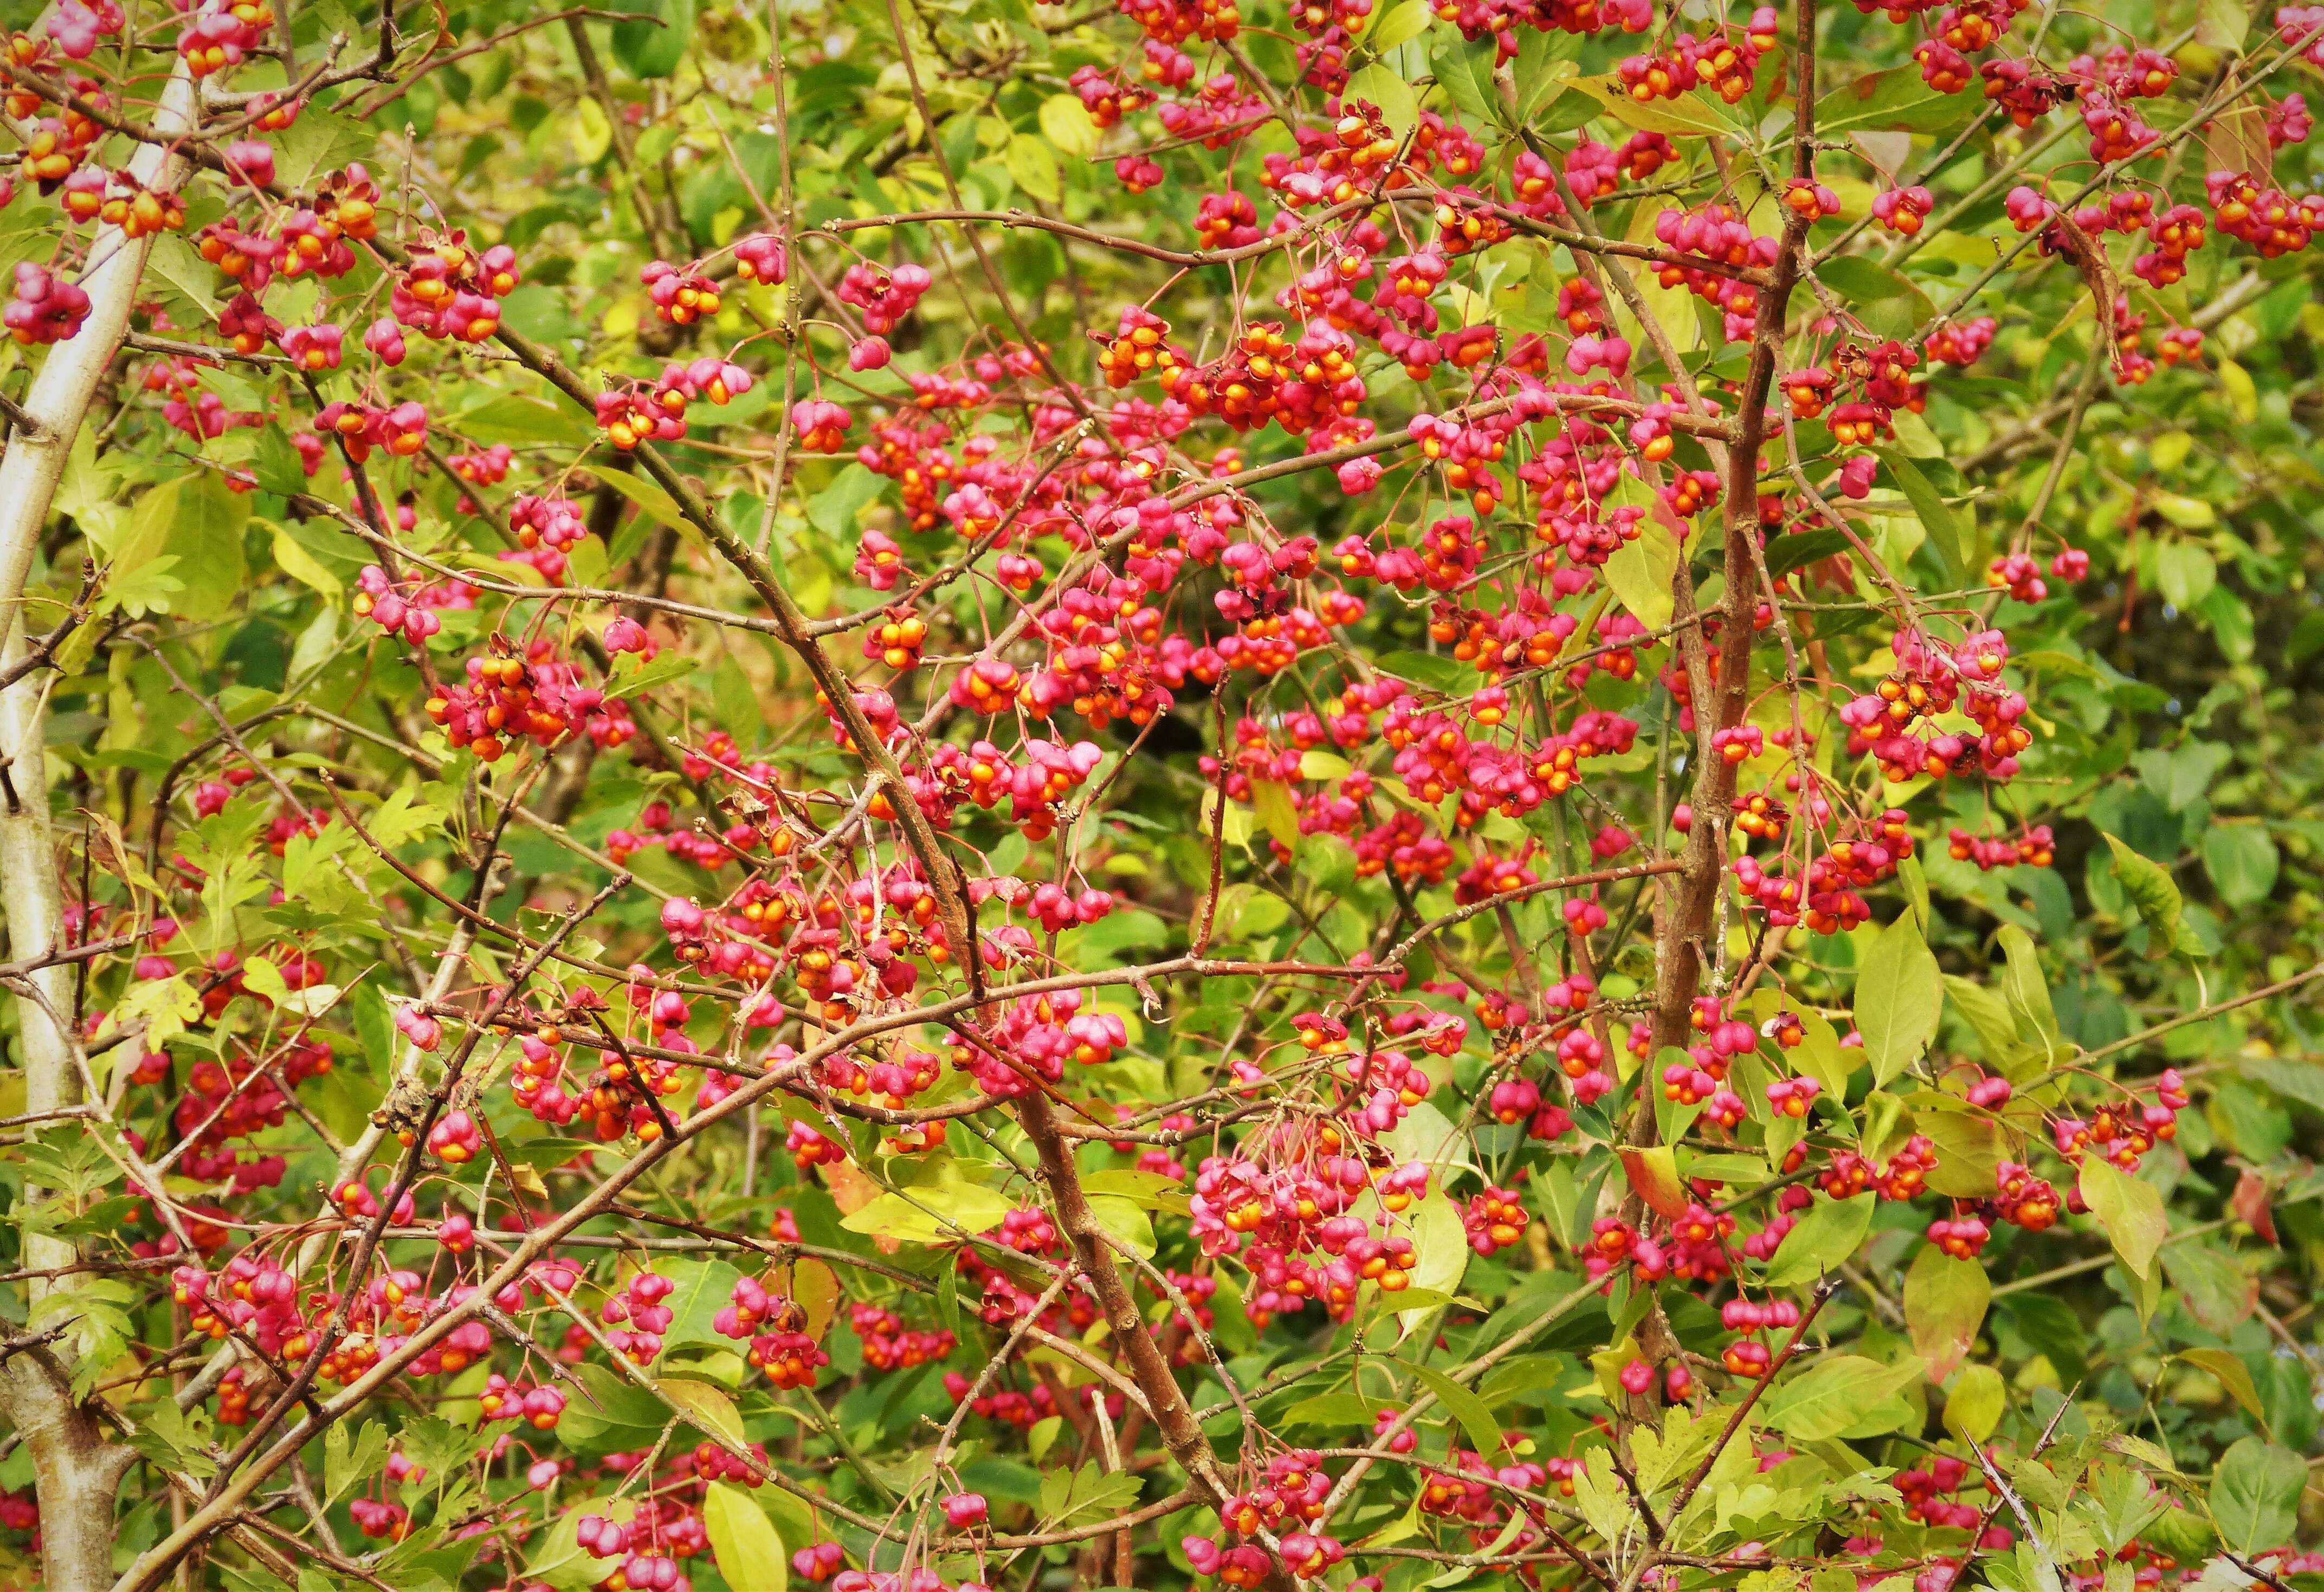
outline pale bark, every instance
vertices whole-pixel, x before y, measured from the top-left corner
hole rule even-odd
[[[97,231],[79,284],[90,299],[90,312],[74,336],[49,349],[23,403],[31,423],[14,431],[0,464],[0,668],[26,656],[28,627],[23,595],[46,520],[76,436],[125,334],[152,244],[108,225]],[[14,1355],[0,1367],[0,1403],[32,1457],[42,1519],[44,1586],[51,1592],[95,1592],[112,1584],[114,1498],[132,1450],[106,1442],[92,1418],[70,1396],[69,1367],[44,1348]],[[62,946],[63,906],[49,818],[43,714],[51,671],[35,668],[0,692],[0,906],[5,906],[11,959],[36,961]],[[69,1022],[74,1012],[71,969],[60,964],[29,974],[42,998],[19,993],[16,1006],[27,1113],[47,1112],[77,1103],[82,1090],[70,1041],[50,1012]],[[181,64],[163,91],[152,126],[164,134],[191,131],[195,86]],[[187,167],[160,145],[140,147],[129,169],[139,185],[159,192],[175,189]],[[25,1232],[21,1263],[28,1271],[69,1266],[78,1258],[71,1241]],[[26,1284],[31,1302],[80,1284],[78,1275]]]

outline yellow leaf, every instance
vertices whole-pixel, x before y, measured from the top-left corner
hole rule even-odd
[[[612,146],[613,128],[602,106],[593,98],[584,95],[576,101],[573,126],[573,148],[581,165],[593,165],[605,154]]]
[[[1074,93],[1057,93],[1047,97],[1041,106],[1038,119],[1042,133],[1058,152],[1074,159],[1084,159],[1097,152],[1102,134],[1085,106]]]
[[[343,593],[342,582],[280,525],[272,527],[272,551],[276,564],[282,571],[315,591],[332,603],[337,603]]]
[[[2238,423],[2250,424],[2256,419],[2257,397],[2255,384],[2249,373],[2236,361],[2222,356],[2218,362],[2218,375],[2221,391]]]
[[[1990,1366],[1979,1365],[1965,1368],[1948,1394],[1942,1419],[1945,1429],[1955,1435],[1981,1442],[1990,1436],[2005,1407],[2005,1389],[1999,1372]]]
[[[641,321],[642,312],[640,299],[635,296],[624,296],[615,299],[607,310],[601,322],[601,330],[611,338],[626,338],[637,330]]]

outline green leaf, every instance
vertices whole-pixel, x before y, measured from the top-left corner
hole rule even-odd
[[[783,1540],[751,1493],[728,1482],[709,1483],[703,1506],[704,1524],[719,1572],[733,1592],[788,1592],[788,1559]]]
[[[1142,1487],[1139,1477],[1117,1471],[1109,1474],[1094,1460],[1074,1470],[1054,1467],[1043,1475],[1038,1505],[1045,1526],[1063,1525],[1076,1519],[1125,1512],[1136,1500]]]
[[[665,1302],[672,1313],[669,1327],[662,1335],[669,1345],[701,1343],[726,1347],[733,1341],[715,1332],[716,1314],[730,1302],[734,1285],[741,1280],[741,1271],[725,1260],[665,1262],[658,1268],[676,1284]]]
[[[1854,130],[1885,129],[1927,133],[1951,126],[1969,112],[1960,97],[1931,90],[1917,69],[1906,66],[1858,76],[1843,87],[1824,95],[1816,106],[1816,128],[1820,136],[1833,137]]]
[[[441,828],[446,814],[443,809],[418,800],[414,787],[400,787],[373,813],[368,827],[373,838],[384,847],[392,847]]]
[[[2085,1155],[2079,1183],[2082,1197],[2106,1232],[2126,1269],[2139,1278],[2150,1277],[2154,1257],[2169,1233],[2169,1224],[2160,1192],[2151,1183],[2123,1173],[2100,1155]]]
[[[1851,1005],[1877,1084],[1886,1084],[1917,1060],[1935,1033],[1942,1001],[1938,966],[1925,942],[1921,925],[1909,912],[1882,930],[1858,930],[1858,979]]]
[[[712,676],[712,695],[723,726],[745,744],[763,728],[764,722],[756,688],[732,657],[722,658]]]
[[[1861,255],[1840,255],[1817,265],[1815,271],[1817,278],[1847,299],[1859,302],[1872,302],[1917,292],[1913,284],[1894,271]]]
[[[155,237],[148,259],[146,281],[161,291],[160,295],[176,311],[186,313],[190,326],[207,326],[215,319],[211,306],[217,275],[215,270],[181,235],[165,232]]]
[[[604,687],[605,700],[611,701],[639,695],[674,680],[689,677],[700,673],[700,663],[673,648],[650,663],[638,663],[625,669],[618,661]],[[622,661],[638,658],[636,654],[621,654]]]
[[[2241,1058],[2235,1064],[2240,1074],[2287,1098],[2324,1112],[2324,1069],[2310,1062],[2276,1058]]]
[[[1443,1373],[1428,1367],[1414,1366],[1414,1374],[1452,1417],[1478,1452],[1489,1455],[1502,1452],[1504,1436],[1486,1404],[1478,1395]]]
[[[1807,565],[1847,552],[1851,545],[1842,532],[1831,529],[1797,530],[1774,537],[1765,553],[1770,576],[1779,576]]]
[[[1931,1376],[1941,1379],[1961,1363],[1974,1342],[1990,1304],[1991,1283],[1983,1266],[1976,1262],[1947,1255],[1934,1244],[1923,1245],[1907,1273],[1903,1297],[1907,1327],[1916,1353],[1927,1361]]]
[[[1376,670],[1422,686],[1445,695],[1468,695],[1483,681],[1472,668],[1454,658],[1411,650],[1396,650],[1373,659]]]
[[[166,555],[147,559],[134,570],[109,577],[104,589],[103,603],[134,618],[169,611],[185,590],[185,584],[172,573],[181,560],[174,556]]]
[[[334,1502],[360,1482],[367,1481],[384,1461],[389,1449],[389,1435],[378,1422],[364,1421],[350,1438],[347,1422],[336,1423],[325,1435],[325,1503]]]
[[[2263,825],[2252,824],[2214,824],[2206,828],[2200,845],[2205,868],[2221,898],[2227,906],[2244,907],[2264,901],[2273,891],[2280,873],[2280,858],[2277,845]]]
[[[1112,1194],[1091,1194],[1086,1199],[1092,1213],[1104,1229],[1142,1258],[1151,1258],[1157,1247],[1152,1223],[1145,1209],[1130,1199]]]
[[[2000,1124],[1990,1116],[1973,1108],[1955,1109],[1934,1104],[1915,1111],[1915,1127],[1931,1139],[1938,1153],[1938,1164],[1928,1174],[1928,1185],[1933,1192],[1965,1199],[1980,1199],[1991,1196],[2005,1148]],[[1951,1096],[1937,1096],[1940,1100],[1953,1100]],[[1915,1100],[1931,1099],[1926,1093]]]
[[[166,606],[179,612],[213,617],[227,612],[246,579],[242,535],[249,518],[248,498],[231,492],[215,473],[204,472],[158,484],[137,501],[114,564],[116,597],[125,608],[130,600],[118,583],[165,557],[175,561],[164,566],[180,589],[167,597]],[[165,605],[140,591],[141,605],[155,609]]]
[[[1427,0],[1403,0],[1363,36],[1363,42],[1377,53],[1383,54],[1425,33],[1434,20],[1434,9]]]
[[[2197,1241],[2168,1246],[2161,1251],[2165,1275],[2181,1303],[2202,1328],[2224,1339],[2231,1336],[2236,1327],[2251,1316],[2257,1303],[2258,1278],[2245,1272],[2228,1253]]]
[[[1577,130],[1605,113],[1605,107],[1596,97],[1582,90],[1565,88],[1545,108],[1531,118],[1531,125],[1541,134],[1553,136]]]
[[[880,495],[888,480],[856,461],[852,463],[808,502],[809,522],[830,536],[844,539],[854,538],[859,513]]]
[[[1911,1384],[1923,1371],[1921,1361],[1911,1357],[1892,1367],[1860,1356],[1844,1355],[1821,1357],[1768,1393],[1758,1406],[1769,1426],[1797,1441],[1811,1442],[1836,1437],[1857,1424],[1879,1403]]]
[[[1450,97],[1470,124],[1499,124],[1504,121],[1492,78],[1496,46],[1489,37],[1471,42],[1449,32],[1439,37],[1432,56],[1436,83]]]
[[[605,1149],[606,1146],[599,1140],[550,1136],[502,1144],[503,1155],[512,1166],[530,1168],[536,1171],[549,1171],[564,1168],[582,1155]]]
[[[1417,121],[1418,108],[1415,95],[1399,72],[1384,62],[1376,62],[1351,74],[1342,95],[1342,103],[1350,106],[1363,100],[1377,106],[1391,129],[1399,134],[1412,128]]]
[[[514,446],[549,443],[585,447],[596,439],[596,430],[578,411],[568,406],[547,403],[518,393],[503,392],[477,406],[448,418],[449,428],[465,438],[480,443],[505,442]],[[609,468],[596,472],[600,478],[613,471]]]
[[[2163,545],[2155,552],[2155,581],[2165,600],[2182,612],[2196,606],[2213,589],[2217,580],[2217,563],[2208,550],[2189,542],[2174,542]],[[2177,500],[2181,502],[2191,502],[2195,500]]]
[[[308,493],[311,489],[300,456],[281,425],[270,423],[260,429],[252,469],[264,490],[286,496]]]
[[[525,1561],[526,1580],[542,1582],[559,1592],[578,1592],[604,1578],[601,1561],[579,1546],[577,1533],[581,1519],[593,1514],[618,1524],[626,1524],[635,1516],[636,1499],[628,1497],[591,1499],[576,1505],[560,1514],[548,1532],[527,1542],[529,1552]]]
[[[1452,1195],[1440,1190],[1421,1200],[1406,1212],[1416,1261],[1408,1279],[1410,1290],[1450,1296],[1458,1291],[1471,1255],[1460,1204]]]
[[[2015,925],[2007,925],[1997,935],[2006,961],[2001,980],[2002,993],[2022,1042],[2042,1046],[2045,1053],[2060,1044],[2060,1033],[2050,992],[2030,934]]]
[[[1679,542],[1659,513],[1652,490],[1627,474],[1608,497],[1609,507],[1642,506],[1649,511],[1637,521],[1637,537],[1623,543],[1609,557],[1604,566],[1606,584],[1634,618],[1652,631],[1669,624],[1674,610],[1674,578],[1680,558]]]
[[[676,500],[654,480],[641,474],[604,467],[592,472],[598,485],[628,501],[647,517],[669,529],[684,532],[697,540],[700,533],[687,519]]]
[[[1877,447],[1871,450],[1879,459],[1893,483],[1908,501],[1950,575],[1957,584],[1966,579],[1968,548],[1970,543],[1969,529],[1918,465],[1894,447]]]
[[[2306,1483],[2307,1468],[2297,1452],[2247,1436],[2228,1448],[2213,1474],[2208,1495],[2209,1512],[2219,1530],[2222,1542],[2229,1551],[2247,1555],[2291,1541],[2297,1525],[2298,1508]]]
[[[650,5],[641,8],[645,14],[640,20],[615,23],[611,32],[613,58],[633,76],[641,78],[669,78],[677,69],[694,37],[695,0],[657,0]]]
[[[1869,1192],[1844,1201],[1819,1199],[1784,1237],[1769,1265],[1763,1282],[1769,1287],[1791,1287],[1814,1283],[1853,1256],[1867,1237],[1877,1196]]]
[[[594,166],[608,153],[613,145],[613,125],[601,105],[592,97],[585,95],[575,101],[571,143],[576,158],[583,167]]]
[[[2196,26],[2196,42],[2213,49],[2241,52],[2245,45],[2249,23],[2248,10],[2243,0],[2200,0]]]
[[[1941,981],[1948,1000],[1971,1026],[1987,1065],[1997,1071],[2005,1069],[2018,1042],[2015,1021],[2005,997],[1970,980],[1955,975],[1943,975]]]
[[[2180,937],[2182,900],[2180,890],[2167,870],[2110,833],[2105,836],[2113,856],[2114,872],[2149,931],[2148,955],[2166,956],[2174,949]]]
[[[368,154],[377,138],[373,130],[356,120],[310,104],[277,140],[276,166],[278,179],[291,191],[312,191],[321,177]]]
[[[1262,826],[1271,837],[1288,848],[1297,848],[1301,840],[1297,805],[1288,787],[1278,781],[1268,779],[1254,779],[1252,783],[1252,807]]]

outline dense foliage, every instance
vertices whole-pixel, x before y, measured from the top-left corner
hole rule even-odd
[[[2324,860],[2318,350],[2310,113],[2324,8],[2212,0],[1803,0],[1748,12],[1650,0],[629,0],[549,12],[512,0],[61,0],[4,7],[5,353],[0,354],[1,1008],[0,1563],[20,1586],[899,1592],[1086,1587],[2095,1592],[2307,1584],[2319,1423]]]

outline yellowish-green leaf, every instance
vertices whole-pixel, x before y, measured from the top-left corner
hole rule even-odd
[[[1425,32],[1434,19],[1434,10],[1427,0],[1403,0],[1364,36],[1364,40],[1375,51],[1382,53],[1406,43]]]
[[[687,1377],[663,1377],[659,1385],[670,1403],[685,1412],[689,1422],[706,1435],[727,1438],[739,1444],[747,1441],[740,1416],[729,1394],[708,1383]]]
[[[1587,93],[1600,102],[1618,119],[1639,130],[1675,136],[1732,135],[1737,130],[1700,92],[1691,91],[1674,99],[1656,99],[1645,103],[1634,98],[1617,75],[1607,75],[1572,78],[1567,87]]]
[[[1931,1377],[1940,1380],[1962,1363],[1977,1336],[1990,1303],[1991,1284],[1984,1269],[1978,1263],[1948,1255],[1932,1243],[1923,1247],[1907,1274],[1903,1296],[1906,1322],[1917,1353],[1927,1362]]]
[[[1287,847],[1296,848],[1300,838],[1297,808],[1287,786],[1275,780],[1253,779],[1252,783],[1252,806],[1261,824],[1271,837]]]
[[[1056,204],[1062,194],[1062,179],[1056,152],[1044,137],[1030,133],[1018,133],[1011,136],[1006,153],[1006,165],[1011,179],[1030,197],[1046,204]]]
[[[572,149],[579,162],[585,166],[593,165],[605,155],[612,146],[613,127],[604,110],[594,98],[585,94],[576,98],[571,123]]]
[[[1965,1368],[1947,1395],[1943,1414],[1944,1428],[1953,1435],[1981,1442],[1989,1438],[2005,1409],[2006,1391],[2000,1374],[1992,1366],[1978,1365]]]
[[[851,1231],[919,1244],[957,1242],[963,1234],[981,1233],[999,1225],[1013,1203],[999,1192],[977,1185],[947,1183],[939,1188],[921,1188],[879,1196],[844,1219],[841,1225]]]
[[[788,1592],[788,1561],[784,1543],[769,1517],[747,1491],[726,1482],[714,1482],[708,1485],[703,1509],[704,1523],[720,1574],[733,1592]]]
[[[1760,1407],[1769,1425],[1797,1441],[1809,1442],[1834,1437],[1856,1425],[1870,1410],[1922,1375],[1923,1362],[1911,1356],[1891,1367],[1861,1356],[1843,1355],[1821,1357],[1766,1395]]]
[[[1935,1033],[1942,1005],[1938,966],[1912,913],[1906,913],[1885,929],[1863,928],[1857,932],[1858,979],[1852,1007],[1877,1083],[1886,1084],[1916,1061]]]
[[[2169,1223],[2160,1191],[2144,1180],[2126,1174],[2100,1155],[2085,1156],[2079,1184],[2083,1199],[2108,1237],[2126,1268],[2142,1280],[2151,1275],[2156,1253],[2168,1236]]]
[[[2179,1357],[2211,1375],[2248,1413],[2264,1422],[2264,1411],[2251,1373],[2238,1356],[2227,1348],[2205,1347],[2181,1350]]]
[[[275,564],[284,572],[318,593],[328,602],[336,603],[342,595],[344,586],[337,575],[279,525],[272,528],[272,545]]]
[[[1367,101],[1378,106],[1391,130],[1401,133],[1414,127],[1419,108],[1412,89],[1399,72],[1383,62],[1376,62],[1351,75],[1342,95],[1342,102],[1351,106],[1359,101]]]
[[[1628,475],[1609,498],[1609,508],[1635,504],[1650,508],[1637,521],[1637,536],[1618,548],[1609,557],[1604,567],[1608,585],[1634,618],[1652,631],[1669,624],[1674,610],[1673,582],[1680,554],[1677,539],[1651,509],[1652,491]]]

